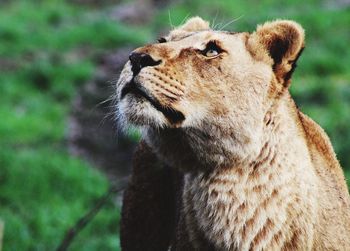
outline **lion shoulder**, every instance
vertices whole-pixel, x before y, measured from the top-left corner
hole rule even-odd
[[[309,149],[314,168],[319,176],[321,176],[321,180],[326,180],[331,183],[330,185],[338,190],[341,190],[341,192],[347,193],[347,187],[342,169],[337,158],[332,146],[330,139],[320,125],[319,125],[306,115],[299,111],[298,110],[298,114],[303,128],[305,132],[305,135]]]

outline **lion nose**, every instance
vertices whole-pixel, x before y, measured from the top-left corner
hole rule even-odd
[[[134,76],[138,74],[142,68],[149,66],[153,66],[157,65],[161,63],[161,60],[155,61],[149,54],[143,53],[133,52],[129,55],[129,59],[131,63],[132,67],[132,71],[134,75]]]

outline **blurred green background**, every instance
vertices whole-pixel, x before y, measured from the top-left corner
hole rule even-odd
[[[0,2],[0,219],[5,223],[4,250],[52,250],[56,248],[67,230],[96,202],[97,198],[105,193],[113,180],[120,178],[110,174],[93,161],[80,157],[69,150],[69,118],[72,114],[73,103],[82,88],[99,74],[101,56],[121,48],[127,55],[133,48],[156,40],[157,36],[182,23],[187,17],[199,15],[220,26],[227,24],[226,30],[253,31],[258,23],[277,18],[286,18],[298,21],[306,29],[306,49],[301,57],[292,82],[291,91],[300,109],[320,124],[330,136],[338,157],[346,173],[350,174],[350,31],[350,2],[341,0],[317,1],[289,0],[285,1],[263,0],[214,1],[210,0],[178,1],[149,1],[46,0],[9,0]],[[119,250],[118,223],[119,219],[120,197],[116,196],[102,209],[94,220],[74,240],[70,250]],[[111,78],[115,78],[118,72],[112,72]],[[137,141],[135,134],[130,141]],[[102,81],[108,87],[110,83]]]

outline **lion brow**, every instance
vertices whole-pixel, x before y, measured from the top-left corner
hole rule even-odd
[[[180,37],[175,37],[175,39],[171,39],[170,41],[179,41],[186,38],[196,34],[200,32],[192,32],[188,34]]]
[[[237,34],[240,32],[230,31],[219,31],[226,34],[233,35]]]

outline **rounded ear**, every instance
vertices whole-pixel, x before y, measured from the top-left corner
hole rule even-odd
[[[209,22],[204,20],[201,18],[197,16],[189,19],[184,24],[177,28],[179,30],[187,31],[188,32],[192,32],[204,30],[209,30],[210,28]]]
[[[297,22],[286,20],[277,20],[272,22],[267,22],[262,25],[259,25],[254,33],[249,37],[248,45],[251,53],[258,59],[267,61],[272,64],[273,70],[277,78],[281,82],[288,82],[296,66],[296,63],[304,47],[304,37],[305,37],[303,28]]]
[[[209,22],[208,22],[197,16],[198,17],[193,17],[189,19],[182,25],[176,28],[170,32],[168,38],[170,38],[170,40],[175,37],[179,36],[180,37],[185,35],[190,32],[193,32],[206,30],[210,30],[210,27]]]

